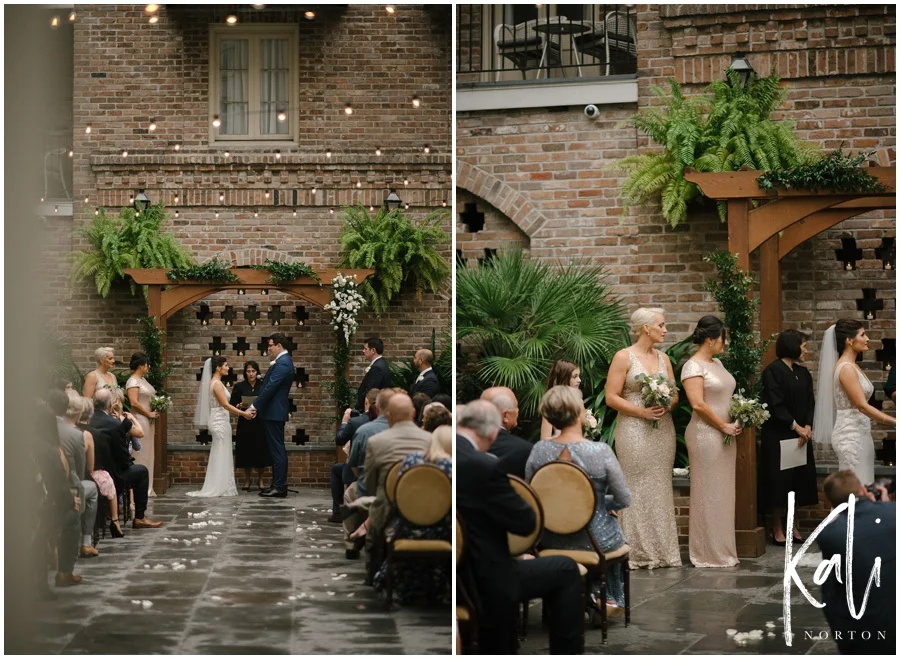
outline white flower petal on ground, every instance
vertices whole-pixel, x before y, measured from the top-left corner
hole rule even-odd
[[[772,621],[768,621],[765,625],[767,628],[771,629],[776,627],[776,623]]]
[[[144,569],[151,569],[151,566],[149,564],[145,564],[143,565]]]
[[[329,596],[333,596],[337,593],[334,591],[326,591]]]
[[[136,605],[141,605],[141,601],[139,600],[131,600],[131,604]]]
[[[297,600],[297,596],[292,595],[287,598],[291,601],[295,601]]]
[[[148,609],[152,607],[153,606],[153,602],[149,600],[142,600],[141,604],[144,609]]]
[[[199,562],[195,559],[191,559],[190,562],[190,564],[195,565]]]
[[[161,564],[158,564],[153,567],[154,570],[162,569],[165,569],[165,566]]]
[[[738,632],[738,630],[729,628],[731,629],[726,629],[726,635],[731,637],[735,636]]]
[[[770,637],[774,637],[776,636],[775,633],[771,632],[768,632],[767,636]]]
[[[213,595],[209,598],[215,601],[222,601],[223,599],[223,598],[217,595]]]

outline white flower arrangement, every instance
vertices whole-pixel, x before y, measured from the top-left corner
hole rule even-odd
[[[168,411],[172,405],[172,400],[170,396],[166,395],[156,395],[151,398],[151,411],[164,412]]]
[[[672,398],[673,392],[677,392],[677,388],[675,382],[667,378],[666,374],[647,375],[649,374],[639,374],[633,379],[642,385],[641,392],[642,402],[646,408],[657,407],[661,407],[668,408],[672,403]],[[658,421],[654,420],[651,425],[655,429],[659,427]]]
[[[333,328],[342,335],[348,344],[358,328],[357,316],[362,307],[366,304],[364,297],[359,293],[355,279],[355,275],[346,276],[339,273],[332,279],[332,300],[323,307],[331,312]]]
[[[767,410],[767,403],[760,404],[759,400],[754,398],[749,398],[744,396],[744,389],[740,389],[739,392],[733,395],[729,411],[732,421],[743,428],[750,427],[759,428],[770,418],[770,414]],[[724,444],[728,445],[734,440],[733,436],[725,435]]]
[[[685,468],[673,468],[673,477],[680,477],[689,478],[690,474],[689,466]]]
[[[600,430],[598,422],[591,409],[585,408],[585,422],[583,428],[583,434],[587,437],[594,439],[599,430]]]

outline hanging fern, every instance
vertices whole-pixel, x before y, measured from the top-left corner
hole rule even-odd
[[[420,300],[424,292],[436,292],[450,275],[450,266],[447,259],[438,250],[439,246],[449,242],[450,237],[440,226],[448,221],[449,210],[439,209],[420,221],[412,221],[398,209],[387,211],[382,208],[371,218],[364,207],[349,207],[344,209],[344,228],[341,236],[342,266],[354,268],[374,268],[375,274],[364,281],[359,288],[377,314],[384,312],[393,298],[407,281],[414,286],[416,298]]]
[[[308,265],[304,263],[287,263],[267,259],[264,264],[252,266],[254,269],[267,271],[271,274],[267,282],[276,285],[292,282],[304,276],[307,276],[312,278],[321,285],[321,281],[317,273]]]
[[[101,209],[95,219],[80,230],[80,234],[89,244],[89,248],[75,253],[71,274],[74,280],[93,279],[98,294],[105,298],[116,283],[128,279],[132,296],[137,294],[137,286],[123,271],[129,268],[170,268],[191,266],[194,262],[191,253],[171,235],[162,231],[168,217],[161,203],[149,207],[139,216],[133,208],[123,208],[116,217],[107,214],[105,209]],[[147,296],[146,287],[142,287],[145,298]]]
[[[653,85],[653,94],[664,103],[664,107],[653,107],[642,110],[626,122],[650,137],[662,150],[627,157],[609,166],[611,170],[628,173],[620,194],[627,206],[645,205],[659,200],[664,218],[674,227],[685,221],[689,203],[702,195],[698,186],[685,180],[684,172],[689,167],[702,172],[736,171],[744,167],[762,170],[789,169],[808,162],[815,153],[812,146],[801,143],[794,135],[792,122],[772,121],[769,116],[785,101],[786,91],[779,86],[779,77],[774,74],[763,78],[753,77],[743,89],[736,71],[728,69],[726,81],[715,81],[708,86],[703,97],[687,98],[678,83],[672,79],[668,88]],[[719,201],[718,209],[721,220],[726,221],[727,205]]]
[[[182,281],[194,281],[216,283],[239,283],[241,279],[232,271],[229,263],[215,258],[203,264],[182,266],[171,269],[167,274],[167,278],[175,282]]]

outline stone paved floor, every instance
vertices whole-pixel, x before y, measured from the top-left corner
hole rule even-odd
[[[364,585],[364,560],[347,561],[338,525],[324,522],[330,511],[330,496],[325,489],[305,489],[284,499],[261,499],[255,491],[232,498],[189,499],[181,486],[152,501],[150,516],[166,523],[160,530],[125,530],[126,538],[101,540],[101,557],[77,561],[76,572],[84,577],[83,585],[56,590],[60,599],[43,607],[41,631],[34,653],[95,654],[449,654],[452,646],[450,606],[385,610],[382,599]],[[153,602],[149,609],[132,602],[137,600]],[[190,528],[199,521],[207,522],[206,528]],[[187,514],[210,513],[200,520]],[[183,564],[185,569],[173,570],[173,563]],[[89,602],[87,610],[74,604]]]
[[[813,607],[793,587],[791,613],[794,638],[792,647],[787,647],[783,637],[783,585],[784,549],[768,545],[766,554],[758,559],[743,559],[738,567],[723,569],[700,569],[689,567],[633,571],[631,580],[632,596],[631,625],[626,628],[622,619],[610,623],[607,646],[602,644],[600,630],[587,629],[585,642],[586,654],[838,654],[833,640],[808,640],[805,631],[817,638],[820,631],[829,629],[822,611]],[[522,643],[521,654],[547,654],[549,637],[541,625],[540,602],[531,602],[528,636]],[[726,633],[727,628],[747,632],[758,629],[764,632],[763,640],[739,647]],[[811,594],[817,598],[821,590],[811,580],[815,564],[807,554],[798,572]],[[777,623],[774,629],[766,628],[767,621]],[[687,556],[683,555],[684,564],[690,565]]]

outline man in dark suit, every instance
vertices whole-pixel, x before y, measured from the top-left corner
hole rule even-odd
[[[411,397],[418,393],[423,393],[432,398],[439,393],[440,387],[437,375],[433,369],[434,355],[430,350],[425,349],[421,349],[416,352],[413,363],[419,371],[419,375],[410,392]]]
[[[525,479],[525,468],[533,447],[531,443],[511,433],[517,427],[519,410],[517,399],[513,391],[506,387],[492,387],[482,392],[481,399],[489,401],[497,408],[501,415],[502,423],[498,436],[489,449],[489,453],[497,456],[505,466],[507,473]]]
[[[370,389],[375,388],[383,389],[391,387],[391,375],[389,366],[382,356],[384,348],[383,341],[377,337],[369,337],[364,341],[363,354],[370,363],[365,372],[364,377],[359,387],[357,394],[356,410],[361,412],[364,408],[364,402],[366,394]]]
[[[500,415],[490,402],[478,400],[460,408],[457,417],[458,434],[456,440],[457,509],[466,533],[466,552],[460,582],[477,601],[479,628],[479,650],[485,654],[513,654],[518,605],[524,599],[543,598],[549,617],[551,654],[580,654],[582,650],[583,621],[581,577],[576,563],[567,557],[555,557],[515,560],[509,554],[507,532],[525,536],[534,529],[536,518],[532,509],[513,489],[499,460],[487,452],[500,428]]]
[[[352,408],[346,409],[336,435],[336,446],[343,447],[345,455],[349,456],[351,445],[349,444],[357,430],[362,426],[375,418],[375,400],[380,390],[376,388],[369,391],[366,396],[364,404],[366,413],[352,416]],[[339,512],[346,488],[356,480],[356,476],[346,461],[333,464],[330,476],[330,488],[332,493],[333,503],[332,515],[326,521],[333,523],[342,523],[342,517]]]
[[[95,443],[103,442],[107,445],[101,450],[95,450],[98,456],[108,456],[99,466],[112,475],[118,491],[124,483],[132,488],[135,505],[135,517],[132,524],[133,528],[159,528],[163,523],[144,516],[148,500],[149,478],[148,469],[142,465],[136,465],[128,449],[128,433],[132,426],[132,421],[127,418],[121,421],[109,415],[109,410],[112,404],[113,394],[111,390],[103,388],[96,391],[93,400],[95,411],[88,428],[92,435]]]
[[[824,612],[832,630],[832,634],[842,654],[895,654],[896,634],[896,504],[889,500],[887,491],[880,487],[881,500],[877,501],[861,482],[852,470],[843,470],[830,474],[823,483],[824,494],[833,507],[849,502],[848,508],[822,530],[817,540],[825,561],[836,555],[840,556],[841,584],[833,572],[822,585],[822,593],[825,604]],[[882,558],[880,586],[872,584],[862,617],[858,621],[852,617],[848,605],[846,588],[851,557],[846,556],[849,515],[853,516],[852,591],[855,610],[860,611],[876,557]],[[852,494],[854,501],[849,503]]]
[[[264,384],[253,404],[249,409],[262,418],[268,446],[273,459],[273,485],[258,494],[263,497],[276,497],[283,498],[287,496],[287,459],[284,441],[284,428],[289,415],[289,395],[295,371],[294,365],[284,345],[287,341],[283,333],[275,333],[268,339],[268,352],[272,361],[264,379]]]

